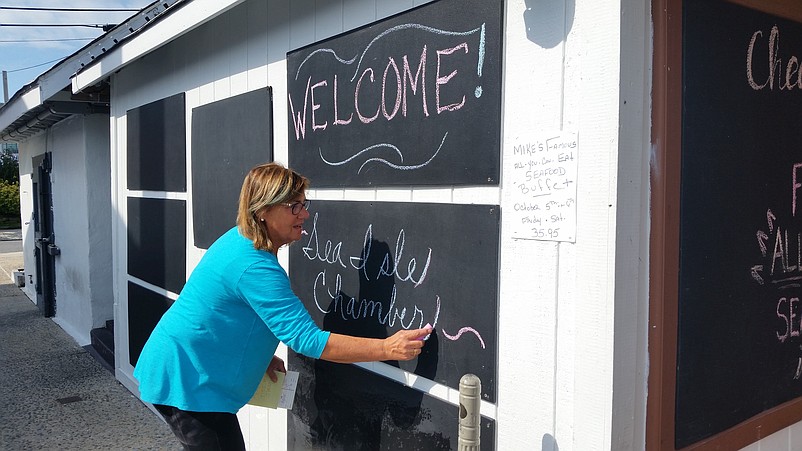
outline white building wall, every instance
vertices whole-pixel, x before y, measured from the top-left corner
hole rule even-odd
[[[109,138],[110,134],[108,116],[98,114],[84,117],[84,123],[86,152],[85,167],[88,184],[85,196],[87,200],[87,232],[89,301],[92,309],[91,328],[105,327],[105,322],[114,318],[114,300],[112,286],[112,257],[111,234],[112,215],[111,206],[111,190]]]
[[[621,7],[620,77],[618,102],[619,110],[619,146],[616,212],[617,230],[616,234],[617,250],[615,260],[615,317],[613,322],[614,360],[612,398],[612,434],[611,441],[613,449],[639,449],[643,447],[645,436],[646,397],[648,370],[649,262],[650,198],[651,87],[653,48],[651,44],[651,15],[649,2],[624,0]]]
[[[51,153],[53,169],[51,173],[54,236],[62,254],[55,258],[56,314],[53,319],[81,346],[90,344],[90,329],[103,326],[106,320],[113,319],[113,292],[111,288],[110,204],[109,147],[109,132],[107,116],[101,114],[88,116],[76,115],[57,123],[51,128],[20,143],[19,163],[20,179],[20,204],[22,223],[23,259],[27,283],[21,290],[36,303],[36,261],[34,256],[35,240],[33,221],[33,173],[39,169],[32,165],[32,159],[47,152]]]
[[[651,54],[643,46],[648,38],[649,8],[608,0],[557,1],[541,7],[524,0],[505,1],[503,132],[502,141],[502,182],[500,187],[341,189],[315,189],[309,196],[318,199],[378,200],[465,203],[498,203],[502,205],[499,318],[498,404],[484,405],[481,413],[497,420],[497,449],[592,450],[639,449],[643,444],[646,367],[645,350],[648,201],[648,85]],[[118,338],[124,338],[127,319],[125,217],[127,196],[164,196],[188,200],[188,274],[202,254],[192,243],[191,174],[188,170],[188,193],[130,193],[125,186],[126,110],[182,92],[186,93],[188,169],[191,164],[191,108],[266,86],[273,87],[275,159],[287,163],[286,52],[421,4],[407,0],[274,1],[250,0],[114,74],[112,102],[114,209],[119,220],[114,229]],[[506,175],[510,169],[504,158],[515,143],[557,131],[577,132],[579,139],[576,243],[512,240],[504,209],[509,209],[512,193]],[[279,450],[286,448],[286,418],[282,412],[246,406],[239,414],[249,448]],[[126,343],[118,342],[118,378],[136,393]]]
[[[21,227],[21,235],[23,247],[23,266],[25,274],[25,284],[21,289],[23,293],[31,299],[35,301],[34,275],[35,259],[32,251],[26,252],[32,248],[34,241],[33,212],[32,191],[33,190],[31,172],[23,172],[22,164],[20,162],[20,172],[19,176],[20,186],[20,205]],[[23,152],[20,148],[20,156]]]
[[[56,322],[82,345],[90,343],[89,333],[91,326],[91,310],[89,306],[88,266],[89,268],[88,251],[85,247],[87,240],[87,225],[86,216],[88,209],[86,196],[87,188],[86,171],[84,165],[86,159],[85,150],[85,136],[82,128],[83,118],[74,116],[55,125],[48,131],[48,149],[51,153],[52,169],[51,175],[53,218],[55,242],[61,250],[61,254],[55,258]]]
[[[101,224],[109,224],[108,184],[105,180],[108,176],[108,124],[102,116],[73,116],[58,123],[48,133],[48,150],[52,152],[52,164],[53,170],[51,174],[54,232],[61,254],[55,258],[56,312],[54,320],[82,346],[90,344],[90,331],[112,317],[112,297],[103,299],[102,295],[110,295],[110,283],[101,279],[102,273],[93,274],[94,286],[90,285],[90,271],[110,265],[109,245]],[[92,185],[91,191],[88,184],[91,179]]]
[[[33,220],[33,171],[37,170],[32,164],[32,159],[36,156],[45,153],[47,133],[40,133],[19,144],[20,199],[20,209],[22,222],[21,227],[23,250],[23,261],[26,279],[26,284],[21,290],[36,304],[36,291],[35,287],[36,275],[36,263],[34,255],[35,239],[35,232]]]

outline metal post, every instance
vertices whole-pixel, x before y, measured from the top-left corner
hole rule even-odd
[[[9,98],[8,91],[8,80],[7,71],[2,71],[2,79],[4,99],[4,103],[7,103]]]
[[[481,382],[479,378],[472,374],[466,374],[460,379],[459,388],[459,399],[460,403],[459,416],[459,426],[458,451],[478,451],[480,447],[481,420],[480,411]]]

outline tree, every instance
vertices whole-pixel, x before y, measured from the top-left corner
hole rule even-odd
[[[0,179],[0,217],[11,218],[19,218],[20,212],[20,201],[19,184],[16,182],[10,183]]]
[[[0,155],[0,179],[9,183],[19,183],[19,167],[16,155],[6,148]]]
[[[17,157],[10,149],[6,148],[0,154],[0,228],[20,228],[20,198],[19,175],[19,167]]]

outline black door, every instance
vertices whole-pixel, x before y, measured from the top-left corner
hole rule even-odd
[[[55,291],[55,257],[58,253],[53,232],[53,216],[50,174],[51,170],[50,152],[33,158],[33,165],[38,168],[33,175],[34,226],[36,273],[36,283],[35,287],[38,307],[45,317],[51,317],[55,315],[56,308]]]

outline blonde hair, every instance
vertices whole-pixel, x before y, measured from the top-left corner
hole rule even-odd
[[[237,225],[239,230],[242,235],[252,240],[255,248],[271,252],[275,250],[273,245],[267,233],[267,228],[257,219],[257,212],[280,203],[286,203],[305,193],[309,185],[309,180],[305,177],[290,169],[286,168],[279,163],[272,162],[256,166],[249,171],[244,180],[239,198]]]

